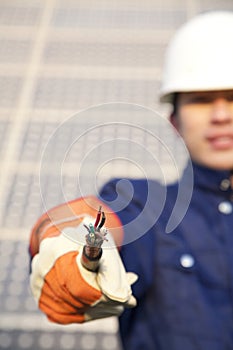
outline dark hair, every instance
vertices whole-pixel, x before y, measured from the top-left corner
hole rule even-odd
[[[175,116],[177,113],[177,105],[178,97],[178,93],[174,93],[172,103],[173,109],[172,114]]]

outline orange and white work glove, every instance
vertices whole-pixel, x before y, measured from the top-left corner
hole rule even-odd
[[[54,322],[63,324],[78,323],[106,317],[120,315],[123,311],[125,307],[132,307],[136,306],[136,300],[132,294],[131,286],[137,279],[137,275],[126,272],[117,249],[114,245],[114,241],[109,232],[107,236],[108,241],[104,242],[102,255],[98,263],[98,269],[94,272],[89,270],[83,266],[82,259],[83,243],[77,243],[77,236],[82,242],[82,237],[85,237],[86,232],[82,221],[78,226],[74,227],[68,226],[62,229],[62,233],[58,235],[54,235],[46,237],[41,241],[38,253],[33,257],[32,264],[32,270],[30,278],[31,289],[40,309],[47,315],[48,319]],[[73,241],[72,237],[76,237]]]

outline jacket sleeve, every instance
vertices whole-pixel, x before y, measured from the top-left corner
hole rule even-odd
[[[156,181],[149,181],[142,179],[127,179],[123,181],[120,179],[115,179],[107,183],[103,187],[100,192],[100,199],[109,205],[117,214],[121,221],[124,228],[124,235],[122,244],[120,250],[120,254],[126,270],[135,272],[139,277],[138,282],[133,285],[133,293],[139,301],[153,282],[154,257],[155,253],[156,237],[156,230],[157,220],[161,212],[160,203],[165,195],[163,187]]]

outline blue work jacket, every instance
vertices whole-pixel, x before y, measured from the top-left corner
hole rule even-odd
[[[193,164],[194,181],[190,203],[187,207],[187,212],[182,207],[182,198],[179,199],[176,226],[170,233],[166,233],[166,227],[176,201],[179,187],[177,183],[165,187],[155,181],[135,180],[119,181],[119,179],[111,181],[104,186],[100,194],[101,198],[116,211],[125,229],[125,243],[122,247],[120,252],[127,271],[132,271],[138,274],[139,278],[132,288],[138,302],[137,307],[126,310],[120,318],[120,330],[124,350],[228,350],[233,349],[233,191],[230,185],[230,172],[212,170]],[[190,193],[190,186],[182,193]],[[187,185],[184,180],[183,190]]]

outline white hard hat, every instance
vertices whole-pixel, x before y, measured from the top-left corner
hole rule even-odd
[[[179,92],[217,90],[224,90],[233,89],[233,12],[221,11],[216,11],[201,14],[192,19],[180,28],[176,33],[168,46],[165,58],[164,67],[160,92],[160,102],[172,102],[174,93]]]

